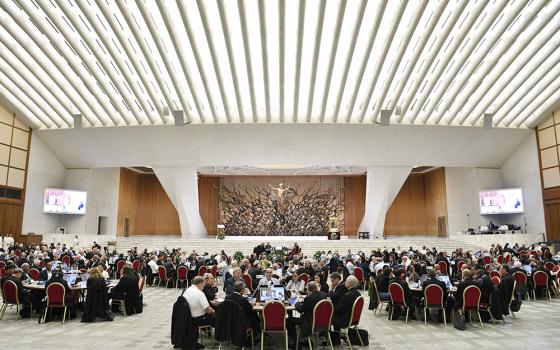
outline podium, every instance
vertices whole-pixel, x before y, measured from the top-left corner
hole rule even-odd
[[[327,236],[328,238],[328,240],[340,240],[340,233],[338,228],[330,228]]]

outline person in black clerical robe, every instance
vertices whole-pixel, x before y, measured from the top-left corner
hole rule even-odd
[[[295,338],[296,330],[296,325],[300,326],[302,340],[310,336],[312,331],[313,313],[315,306],[322,300],[326,299],[326,295],[318,290],[319,287],[315,281],[309,282],[307,287],[308,293],[304,300],[295,304],[295,308],[301,315],[299,319],[293,317],[289,317],[287,322],[288,334],[291,337]]]
[[[65,304],[69,311],[70,319],[76,318],[76,311],[72,291],[65,280],[63,278],[63,274],[60,268],[52,273],[52,277],[46,282],[45,287],[46,292],[50,284],[57,283],[62,284],[65,290],[65,299],[64,297]],[[55,314],[63,309],[57,308],[52,308],[51,311]]]
[[[139,304],[141,303],[140,298],[140,293],[139,289],[138,280],[134,274],[131,268],[127,266],[123,268],[123,274],[117,285],[111,289],[108,296],[110,300],[111,299],[125,300],[125,310],[127,315],[131,315],[140,312]]]
[[[509,305],[512,298],[514,285],[515,281],[512,275],[509,274],[510,270],[509,265],[503,264],[500,273],[502,278],[499,284],[495,286],[495,290],[493,294],[492,299],[491,311],[494,319],[501,320],[503,319],[503,315],[509,315]]]
[[[89,272],[89,276],[87,280],[87,290],[85,303],[82,318],[82,322],[92,322],[97,318],[103,318],[107,319],[109,308],[107,286],[103,277],[98,268],[92,268]]]
[[[336,308],[340,299],[346,294],[347,290],[346,286],[345,285],[341,280],[342,280],[341,275],[337,272],[333,272],[335,273],[331,273],[331,275],[332,289],[329,291],[328,296],[331,300],[335,308]]]
[[[231,300],[235,302],[240,306],[244,313],[245,317],[245,323],[253,329],[254,334],[258,334],[260,331],[260,319],[257,313],[253,309],[247,298],[245,298],[242,294],[246,287],[243,281],[238,281],[234,283],[232,290],[234,291],[232,293],[226,296],[225,300]]]
[[[354,303],[361,295],[357,288],[359,283],[356,277],[350,275],[345,282],[345,286],[348,291],[344,294],[335,307],[332,320],[332,325],[335,332],[331,332],[331,337],[333,345],[337,345],[340,344],[340,329],[348,326],[351,318]]]

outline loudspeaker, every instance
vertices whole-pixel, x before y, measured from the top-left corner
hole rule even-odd
[[[390,125],[390,120],[392,112],[391,110],[381,110],[380,113],[380,124],[384,126],[386,126]]]
[[[183,110],[175,110],[174,112],[173,110],[173,115],[175,122],[175,126],[183,126],[185,123],[184,119],[184,115]]]
[[[73,123],[74,129],[80,130],[81,128],[82,130],[83,123],[83,119],[81,114],[71,116],[73,117]]]
[[[493,114],[491,114],[485,113],[483,117],[483,128],[486,129],[490,129],[492,128],[493,118]]]

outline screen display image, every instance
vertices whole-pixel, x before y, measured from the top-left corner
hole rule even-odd
[[[86,210],[87,192],[61,189],[53,189],[47,188],[44,193],[43,206],[43,211],[46,213],[69,214],[86,214]]]
[[[482,215],[489,214],[500,214],[523,213],[524,209],[522,191],[521,189],[518,188],[514,189],[503,189],[483,191],[479,192],[480,212]]]

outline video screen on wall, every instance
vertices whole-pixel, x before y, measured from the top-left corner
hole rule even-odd
[[[523,213],[524,211],[522,190],[519,188],[515,188],[511,189],[506,189],[488,190],[479,192],[480,212],[482,215],[495,214],[500,214]]]
[[[68,214],[86,214],[87,192],[62,189],[57,189],[47,188],[44,193],[43,206],[43,212],[47,213]]]

